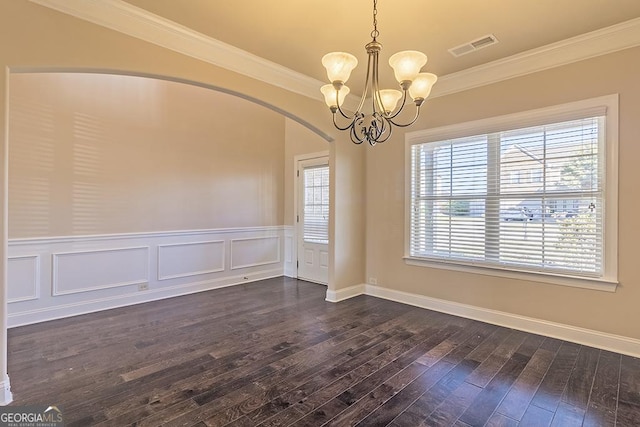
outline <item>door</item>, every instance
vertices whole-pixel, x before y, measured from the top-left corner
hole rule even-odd
[[[329,171],[328,156],[306,160],[298,160],[297,179],[298,196],[297,219],[297,252],[298,268],[297,277],[304,280],[324,284],[328,284],[328,249],[329,227]]]

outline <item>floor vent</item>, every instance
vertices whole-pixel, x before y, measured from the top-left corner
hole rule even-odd
[[[454,57],[458,57],[478,50],[492,45],[498,43],[498,39],[494,35],[490,34],[479,38],[467,43],[452,48],[448,50]]]

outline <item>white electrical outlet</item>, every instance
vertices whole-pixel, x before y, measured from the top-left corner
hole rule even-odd
[[[149,289],[149,284],[147,283],[140,283],[138,286],[138,290],[140,291],[144,291]]]

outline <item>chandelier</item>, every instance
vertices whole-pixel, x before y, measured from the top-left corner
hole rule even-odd
[[[352,142],[360,144],[366,141],[371,145],[384,142],[391,136],[393,126],[404,127],[412,125],[418,118],[421,105],[430,93],[437,76],[431,73],[420,73],[421,68],[427,63],[427,55],[417,51],[404,51],[396,53],[389,58],[389,63],[402,90],[379,88],[379,56],[382,46],[377,40],[379,33],[377,29],[377,0],[373,0],[373,29],[371,33],[372,41],[365,46],[368,55],[367,72],[364,90],[355,113],[349,115],[342,109],[342,105],[350,89],[345,85],[352,71],[357,65],[357,58],[349,53],[335,52],[326,54],[322,59],[322,63],[332,84],[323,85],[321,89],[327,105],[332,113],[334,126],[341,131],[349,131]],[[404,109],[408,96],[412,98],[415,108],[415,114],[412,120],[406,123],[397,123],[396,118]],[[372,106],[369,115],[362,112],[369,93]],[[336,118],[338,112],[342,116],[346,125],[340,126]],[[400,98],[403,102],[397,107]]]

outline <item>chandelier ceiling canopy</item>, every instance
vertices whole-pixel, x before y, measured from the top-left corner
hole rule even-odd
[[[379,56],[382,46],[377,40],[379,33],[377,29],[377,0],[373,0],[373,29],[371,33],[372,40],[365,47],[368,57],[366,80],[360,101],[354,113],[349,114],[343,110],[342,105],[350,90],[345,84],[358,62],[355,56],[344,52],[333,52],[325,55],[322,60],[331,84],[324,85],[321,90],[333,116],[333,123],[338,130],[349,131],[352,142],[360,144],[366,141],[371,145],[384,142],[391,136],[393,126],[406,127],[414,123],[418,118],[421,106],[430,93],[432,87],[437,80],[437,76],[431,73],[420,72],[427,61],[427,56],[421,52],[409,50],[396,53],[388,59],[401,89],[379,89]],[[406,106],[408,97],[412,98],[416,113],[410,121],[401,124],[396,119]],[[371,109],[365,114],[364,109],[366,102],[371,102]],[[340,125],[336,117],[339,112],[345,124]]]

